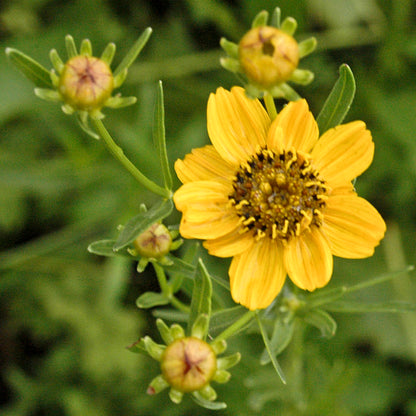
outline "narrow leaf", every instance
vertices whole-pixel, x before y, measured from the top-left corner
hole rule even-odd
[[[163,90],[163,86],[160,80],[158,86],[157,98],[154,112],[153,129],[153,138],[155,146],[159,155],[165,187],[170,190],[172,187],[172,177],[170,172],[166,146],[165,127],[164,101]]]
[[[210,322],[210,330],[214,336],[226,328],[227,328],[247,313],[247,309],[242,306],[237,306],[217,311],[212,314]],[[246,325],[251,325],[251,320],[250,322]]]
[[[273,352],[266,332],[264,328],[260,319],[259,315],[257,314],[256,316],[258,324],[263,340],[265,347],[266,350],[269,356],[275,370],[277,374],[281,380],[283,384],[286,384],[286,380],[282,370]]]
[[[88,246],[88,251],[91,253],[103,256],[110,257],[118,257],[116,256],[126,257],[132,259],[132,255],[127,252],[127,250],[122,250],[115,252],[113,248],[115,240],[106,239],[108,240],[102,240],[96,241],[92,243]]]
[[[197,269],[194,281],[193,293],[192,294],[191,308],[188,325],[188,332],[190,332],[193,326],[199,315],[204,314],[210,317],[211,315],[211,307],[212,285],[211,279],[209,274],[201,258],[198,261]]]
[[[36,61],[31,58],[18,50],[11,48],[6,48],[6,54],[12,63],[31,81],[38,87],[43,88],[53,88],[51,80],[49,71]]]
[[[304,318],[305,322],[314,326],[320,330],[322,335],[327,338],[334,336],[336,331],[337,326],[336,322],[327,312],[320,309],[313,309],[306,311]]]
[[[170,303],[169,299],[164,296],[163,294],[154,292],[146,292],[137,298],[136,303],[137,307],[141,308],[142,309],[148,309],[156,306],[160,306],[165,305]]]
[[[279,355],[288,345],[293,337],[295,322],[293,319],[288,322],[278,319],[275,323],[273,330],[272,336],[270,340],[270,346],[272,354],[275,356]],[[271,361],[267,350],[264,350],[260,359],[260,363],[263,365],[267,364]]]
[[[170,265],[164,266],[164,269],[170,274],[181,274],[185,277],[192,279],[194,279],[196,268],[195,266],[180,259],[170,254],[169,253],[166,257],[172,262]],[[176,284],[175,287],[176,289]]]
[[[320,113],[317,118],[318,125],[320,134],[322,134],[329,129],[341,124],[348,112],[354,98],[356,88],[354,76],[349,66],[345,64],[340,66],[339,73],[340,74]]]
[[[372,303],[366,304],[361,302],[355,301],[339,301],[331,304],[326,307],[326,309],[332,312],[353,313],[365,313],[369,312],[394,313],[413,312],[416,311],[416,303],[413,303],[401,301],[395,301],[376,303]]]
[[[132,47],[125,56],[114,72],[115,77],[120,73],[128,69],[135,60],[147,42],[152,32],[152,30],[149,26],[141,35]]]
[[[159,221],[168,216],[173,211],[173,202],[169,198],[168,200],[164,200],[154,206],[148,211],[140,213],[127,222],[115,243],[113,249],[117,251],[125,247],[134,241],[136,237],[143,232],[154,223]]]

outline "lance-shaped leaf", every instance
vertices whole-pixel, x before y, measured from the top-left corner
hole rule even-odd
[[[96,241],[92,243],[88,246],[88,251],[91,253],[103,256],[110,257],[125,257],[131,259],[133,258],[131,254],[126,250],[121,250],[117,252],[114,251],[113,247],[115,243],[115,240],[108,239],[106,240],[102,240]]]
[[[173,202],[169,198],[168,200],[164,200],[154,206],[148,211],[140,213],[127,222],[115,243],[113,249],[117,251],[132,243],[135,239],[149,227],[156,222],[157,222],[168,216],[173,211]]]
[[[337,326],[336,322],[327,312],[320,309],[310,309],[305,312],[304,318],[305,322],[314,326],[319,329],[323,337],[329,338],[335,335],[336,330]]]
[[[50,76],[50,72],[35,60],[20,51],[13,48],[6,48],[6,54],[12,63],[31,81],[39,88],[53,88]]]
[[[263,326],[260,318],[258,314],[256,316],[261,335],[262,335],[263,341],[268,355],[277,374],[281,380],[283,384],[286,384],[286,380],[283,371],[280,366],[274,354],[273,353],[267,333]]]
[[[327,305],[326,309],[332,312],[355,313],[379,312],[384,313],[395,313],[412,312],[416,311],[416,303],[407,302],[403,301],[392,301],[376,303],[364,303],[356,301],[338,301],[331,304]]]
[[[199,259],[195,276],[192,296],[191,307],[188,325],[188,332],[190,333],[195,322],[201,314],[208,315],[208,319],[211,315],[211,307],[212,285],[211,279],[209,274],[206,268],[201,259]]]
[[[210,326],[211,333],[215,336],[217,334],[221,331],[230,326],[236,321],[241,318],[247,313],[247,309],[241,305],[221,310],[214,312],[211,317]],[[244,330],[247,326],[251,325],[251,321],[249,321],[246,326],[242,327],[241,330]]]
[[[164,105],[163,88],[162,83],[160,80],[158,86],[157,98],[154,112],[153,131],[153,138],[156,149],[158,153],[162,169],[165,187],[168,189],[172,189],[172,178],[169,167],[166,144],[165,131],[165,122]]]
[[[340,74],[320,113],[317,118],[318,125],[320,134],[322,134],[329,129],[341,124],[349,110],[354,97],[356,88],[354,76],[349,66],[345,64],[340,66],[339,73]]]
[[[292,318],[288,323],[281,319],[275,320],[275,323],[270,341],[270,345],[271,351],[274,356],[278,355],[287,347],[293,336],[294,330],[295,322]],[[260,363],[263,365],[270,363],[270,357],[267,350],[264,350],[260,359]]]
[[[148,309],[153,307],[158,306],[166,305],[170,303],[170,301],[163,293],[149,292],[151,291],[143,293],[136,301],[136,304],[138,308],[144,309]]]

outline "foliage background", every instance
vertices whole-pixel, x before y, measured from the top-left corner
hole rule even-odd
[[[4,47],[20,48],[49,68],[48,51],[54,47],[64,56],[64,36],[70,32],[78,43],[87,36],[98,54],[110,40],[117,43],[116,62],[148,25],[154,29],[154,34],[130,72],[122,95],[138,95],[138,104],[125,110],[107,111],[106,124],[129,156],[149,175],[158,180],[158,164],[151,141],[151,126],[157,79],[164,82],[168,147],[171,162],[207,142],[205,111],[207,96],[219,86],[231,87],[236,80],[220,68],[218,42],[222,35],[236,42],[259,10],[281,7],[283,16],[293,16],[299,21],[298,40],[313,35],[318,39],[318,50],[301,64],[315,71],[316,79],[312,86],[297,90],[308,99],[316,116],[338,75],[339,64],[349,63],[357,80],[357,95],[347,120],[364,119],[372,132],[376,145],[375,162],[357,182],[358,192],[374,204],[388,222],[388,234],[373,258],[359,261],[337,261],[332,284],[353,283],[416,263],[415,243],[416,203],[416,86],[414,80],[416,65],[416,4],[410,0],[282,0],[276,3],[268,0],[151,0],[147,1],[109,0],[4,0],[0,7],[0,146],[0,409],[2,416],[66,416],[201,415],[210,413],[185,400],[181,406],[172,405],[164,392],[155,398],[145,395],[147,383],[159,372],[152,359],[127,352],[124,347],[145,334],[154,334],[153,317],[135,307],[135,298],[145,290],[157,290],[155,279],[150,271],[138,276],[132,264],[96,257],[85,251],[90,241],[116,236],[116,226],[136,214],[140,203],[152,204],[154,198],[145,192],[114,162],[99,143],[84,135],[70,118],[53,105],[35,98],[32,86],[5,60]],[[241,350],[243,359],[227,385],[218,387],[220,398],[228,402],[228,409],[217,414],[230,415],[282,414],[295,415],[416,415],[416,316],[412,314],[334,314],[339,326],[336,336],[326,340],[314,329],[308,330],[306,343],[290,345],[282,358],[285,371],[298,375],[284,388],[272,371],[256,362],[263,346],[257,336],[229,340],[229,351]],[[363,301],[415,300],[416,287],[410,274],[356,295]],[[226,273],[227,260],[209,265],[218,275]],[[173,215],[169,220],[173,223],[180,217]]]

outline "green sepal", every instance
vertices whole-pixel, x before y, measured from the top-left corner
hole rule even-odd
[[[120,250],[116,252],[112,249],[115,243],[115,240],[109,239],[104,240],[99,240],[92,243],[88,246],[87,250],[91,253],[107,257],[122,257],[132,259],[132,255],[126,250]]]
[[[279,355],[289,344],[293,336],[295,325],[294,319],[292,319],[288,322],[286,322],[282,319],[277,319],[275,322],[272,334],[270,341],[270,347],[271,353],[275,356]],[[270,363],[270,356],[267,350],[265,349],[262,354],[260,360],[260,364],[264,365]]]
[[[88,39],[83,39],[81,43],[80,50],[80,54],[83,55],[91,56],[92,54],[92,45],[90,40]]]
[[[121,108],[129,106],[134,104],[137,102],[137,98],[135,96],[123,97],[117,95],[107,99],[105,103],[105,106],[111,108]]]
[[[49,54],[49,57],[53,66],[58,73],[61,73],[64,67],[64,64],[59,55],[56,49],[52,49]]]
[[[317,45],[317,41],[315,37],[311,37],[301,42],[298,44],[299,52],[299,58],[301,59],[310,54],[315,50]]]
[[[144,30],[144,31],[132,47],[127,53],[114,72],[114,76],[117,77],[117,75],[128,69],[132,64],[135,60],[149,39],[152,32],[152,29],[149,27]]]
[[[227,343],[225,339],[220,339],[222,340],[215,340],[210,344],[216,355],[219,355],[223,353],[227,348]]]
[[[75,112],[75,108],[70,105],[66,103],[64,103],[61,107],[61,109],[65,114],[70,115],[74,114]]]
[[[220,58],[220,65],[225,69],[231,72],[236,73],[240,71],[241,70],[241,66],[239,61],[235,58],[229,57],[224,57]]]
[[[161,293],[153,292],[149,291],[144,293],[137,298],[136,303],[137,307],[143,309],[148,309],[153,307],[158,306],[166,305],[170,303],[170,301],[165,295]]]
[[[356,301],[337,301],[326,306],[325,309],[326,309],[332,312],[351,313],[369,313],[367,312],[395,313],[412,312],[416,311],[416,303],[407,302],[403,301],[392,301],[376,303],[364,303]]]
[[[108,44],[107,45],[102,53],[100,57],[100,59],[107,63],[108,66],[110,66],[113,60],[116,50],[116,45],[112,42]]]
[[[195,403],[204,408],[211,410],[221,410],[226,408],[227,407],[226,403],[222,402],[216,402],[207,400],[197,391],[193,392],[191,396]]]
[[[157,394],[164,390],[170,386],[168,382],[164,379],[162,375],[160,374],[153,379],[149,385],[147,390],[147,394],[152,395]]]
[[[61,97],[59,93],[55,90],[46,88],[35,88],[34,91],[36,96],[44,100],[53,102],[57,102],[61,101]]]
[[[77,49],[73,38],[71,35],[66,35],[65,39],[65,43],[68,56],[69,60],[70,59],[78,55]]]
[[[88,113],[84,111],[82,112],[77,112],[75,116],[79,126],[80,126],[83,131],[91,137],[97,140],[100,140],[100,136],[91,129],[88,122]]]
[[[197,270],[195,275],[193,291],[192,296],[191,307],[188,325],[188,333],[191,332],[194,324],[200,315],[205,315],[209,318],[211,315],[211,308],[212,286],[211,278],[201,258],[198,261]]]
[[[180,391],[173,388],[171,388],[169,392],[169,397],[173,403],[177,404],[181,403],[184,393],[183,393]]]
[[[172,177],[170,171],[166,145],[165,124],[164,99],[163,92],[163,85],[161,81],[159,81],[158,85],[156,102],[154,111],[153,128],[153,141],[157,151],[161,165],[165,188],[171,190],[172,188]]]
[[[286,380],[283,371],[280,366],[274,354],[273,353],[266,331],[263,326],[260,318],[258,313],[257,312],[256,316],[261,335],[265,346],[265,348],[269,356],[273,366],[278,376],[284,385],[285,383],[286,385]]]
[[[225,370],[217,370],[212,380],[218,383],[223,384],[227,383],[230,379],[232,374]]]
[[[222,370],[225,370],[230,368],[238,364],[241,359],[241,355],[238,351],[237,353],[224,357],[217,359],[218,368]]]
[[[307,85],[311,83],[314,79],[314,74],[312,71],[303,69],[296,68],[292,74],[290,78],[290,80],[298,84],[303,85]]]
[[[180,339],[185,337],[185,332],[183,328],[179,324],[175,323],[173,324],[172,324],[170,328],[170,332],[174,340]]]
[[[282,23],[281,24],[280,29],[287,34],[291,36],[295,33],[296,30],[298,25],[296,20],[292,17],[286,17]]]
[[[136,269],[138,273],[142,273],[144,271],[148,264],[150,260],[148,258],[144,257],[142,257],[138,262],[136,268]]]
[[[269,13],[265,10],[263,10],[256,15],[252,22],[251,28],[261,27],[262,26],[266,26],[269,18]]]
[[[226,52],[229,57],[236,59],[238,59],[238,44],[235,43],[226,39],[227,38],[222,37],[220,40],[220,45],[222,49]]]
[[[168,327],[162,319],[157,319],[156,321],[156,325],[161,336],[166,345],[167,345],[171,344],[174,340],[173,336],[172,336],[170,328]]]
[[[206,314],[202,314],[197,317],[197,318],[192,326],[191,332],[191,336],[201,339],[205,340],[208,333],[209,325],[209,316]]]
[[[137,341],[126,347],[130,352],[137,353],[142,353],[147,354],[147,350],[143,339],[142,337],[141,339]]]
[[[124,70],[118,73],[117,76],[114,76],[114,88],[117,88],[121,86],[124,82],[127,76],[129,70],[125,69]]]
[[[270,21],[270,26],[272,26],[276,28],[280,28],[281,24],[281,9],[278,7],[276,7],[273,12]]]
[[[31,81],[39,88],[53,88],[50,76],[50,72],[35,60],[20,51],[13,48],[6,48],[5,52],[7,56],[14,65]]]
[[[325,102],[321,111],[316,120],[319,128],[319,131],[321,135],[329,129],[341,124],[349,110],[355,95],[356,86],[353,74],[349,66],[344,64],[339,67],[339,77]]]
[[[113,249],[117,251],[132,243],[135,239],[138,236],[154,223],[159,221],[168,216],[173,211],[173,203],[171,199],[163,200],[153,206],[150,210],[140,213],[128,221],[126,225],[123,228],[114,245]]]
[[[337,327],[336,321],[325,311],[321,309],[307,309],[302,319],[307,323],[314,326],[319,329],[322,335],[326,338],[330,338],[335,335]]]
[[[143,344],[146,349],[146,350],[151,357],[156,360],[159,361],[161,360],[163,353],[167,346],[158,344],[152,340],[148,335],[141,339],[143,339]]]
[[[217,398],[217,394],[210,384],[206,384],[202,389],[198,390],[198,394],[203,398],[209,401],[213,401]]]

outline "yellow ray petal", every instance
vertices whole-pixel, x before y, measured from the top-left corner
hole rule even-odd
[[[184,183],[203,180],[209,180],[217,178],[231,178],[234,173],[234,168],[225,161],[219,154],[211,144],[202,148],[193,149],[191,153],[186,155],[183,160],[178,159],[175,163],[175,170],[179,179]]]
[[[278,130],[279,126],[283,132],[283,145],[286,150],[292,147],[298,150],[309,153],[318,140],[319,134],[317,123],[309,110],[306,100],[303,99],[298,101],[288,103],[278,115],[270,127],[267,141],[271,143],[277,142],[273,137],[277,134],[279,134]]]
[[[267,308],[280,292],[284,282],[286,273],[283,265],[282,246],[278,241],[264,238],[253,244],[253,246],[245,252],[234,257],[229,270],[231,293],[235,302],[240,303],[251,310]]]
[[[229,208],[228,199],[228,194],[230,193],[231,185],[220,182],[212,181],[197,181],[184,184],[176,191],[173,198],[177,209],[183,212],[180,228],[180,232],[184,238],[213,239],[231,232],[240,226],[238,216]]]
[[[338,126],[325,132],[312,151],[312,155],[315,166],[321,174],[323,179],[327,181],[330,187],[334,187],[349,182],[366,170],[372,161],[374,152],[374,144],[370,133],[362,121],[357,121]]]
[[[219,238],[218,238],[204,242],[203,244],[210,254],[219,257],[231,257],[240,254],[244,252],[250,248],[254,242],[253,234],[248,232],[241,234],[237,228],[231,233],[225,235]]]
[[[269,117],[259,101],[247,98],[243,89],[239,87],[233,87],[231,92],[222,88],[218,88],[216,94],[211,94],[208,101],[207,112],[207,121],[208,133],[212,143],[222,158],[234,166],[238,166],[243,161],[247,160],[251,155],[255,153],[258,146],[264,147],[270,121]]]
[[[336,195],[329,198],[324,213],[324,222],[322,229],[328,238],[331,246],[332,253],[337,256],[345,258],[362,258],[370,256],[374,253],[374,249],[383,237],[386,229],[385,222],[375,208],[364,199],[354,195]]]
[[[302,233],[300,236],[289,241],[284,251],[284,263],[289,276],[293,283],[302,289],[311,291],[324,286],[328,283],[331,277],[333,268],[333,260],[329,244],[321,232],[317,227],[312,227],[312,231]]]

